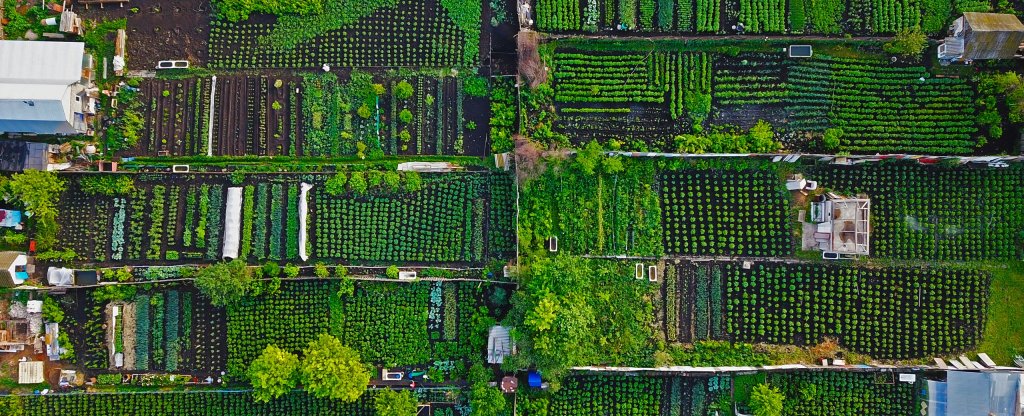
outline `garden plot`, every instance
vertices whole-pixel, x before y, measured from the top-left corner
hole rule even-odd
[[[969,77],[937,74],[923,66],[883,60],[880,51],[833,51],[837,54],[858,54],[859,58],[837,58],[820,51],[812,58],[794,60],[779,52],[765,52],[749,44],[737,43],[735,47],[666,41],[584,42],[565,40],[557,42],[551,57],[552,75],[550,85],[553,95],[539,89],[534,107],[554,113],[539,114],[531,135],[542,140],[565,140],[578,145],[595,139],[615,149],[693,153],[774,153],[781,150],[821,152],[947,154],[976,154],[1002,146],[1003,130],[979,125],[977,93]]]
[[[822,187],[846,194],[866,194],[872,201],[872,255],[885,258],[965,261],[978,260],[1002,260],[1018,258],[1020,242],[1019,230],[1024,229],[1024,199],[1018,191],[1024,184],[1024,173],[1018,165],[1003,169],[973,169],[962,167],[923,166],[915,164],[867,164],[854,167],[831,165],[811,169],[812,175]]]
[[[809,264],[760,263],[746,270],[735,262],[712,267],[712,280],[724,279],[724,283],[712,282],[712,307],[722,307],[724,295],[724,323],[727,339],[752,343],[763,342],[778,344],[812,345],[822,342],[825,337],[834,337],[845,348],[877,358],[916,358],[967,351],[978,346],[984,331],[990,276],[977,270],[900,268],[864,268]]]
[[[722,405],[727,402],[731,387],[729,376],[694,377],[670,377],[603,375],[576,375],[566,379],[559,390],[552,395],[548,411],[553,416],[576,416],[602,414],[645,416],[678,416],[710,414],[716,410],[727,411]]]
[[[73,249],[81,259],[118,264],[172,264],[216,261],[222,258],[226,196],[235,179],[242,190],[242,212],[239,239],[239,257],[252,260],[299,260],[299,215],[300,175],[245,175],[232,179],[228,175],[206,174],[173,175],[163,174],[134,174],[134,188],[123,195],[86,195],[74,179],[60,205],[60,247]],[[309,253],[316,260],[370,261],[479,264],[491,258],[505,258],[513,251],[512,182],[507,175],[486,173],[427,175],[400,174],[371,171],[345,174],[349,189],[338,195],[328,195],[323,191],[329,175],[303,175],[315,186],[308,196],[309,212],[306,225]],[[415,179],[418,188],[408,191],[404,184]],[[392,179],[401,189],[390,187]]]
[[[693,169],[687,168],[659,174],[659,186],[665,249],[666,253],[695,256],[747,256],[770,257],[791,255],[794,251],[789,214],[789,196],[774,170]]]
[[[470,67],[479,65],[487,51],[481,51],[481,25],[484,21],[480,1],[452,2],[444,0],[398,0],[387,2],[368,2],[362,5],[351,5],[344,2],[329,2],[322,15],[308,16],[282,16],[275,19],[271,16],[256,15],[247,20],[236,22],[217,20],[211,21],[210,38],[210,59],[212,67],[227,69],[260,68],[319,68],[324,64],[347,67]]]
[[[610,174],[602,171],[587,175],[573,164],[566,162],[548,168],[542,175],[523,184],[519,239],[522,247],[535,250],[549,248],[548,241],[552,236],[558,238],[557,251],[578,254],[621,254],[655,256],[662,254],[662,229],[657,186],[655,182],[655,165],[649,161],[626,159],[622,161],[623,171]]]
[[[537,28],[545,32],[594,33],[613,34],[617,36],[674,33],[736,33],[730,28],[741,22],[748,33],[795,34],[816,34],[835,35],[847,33],[856,35],[889,34],[918,26],[927,33],[936,34],[942,31],[953,16],[963,11],[989,11],[992,6],[984,2],[972,1],[956,1],[956,11],[951,3],[931,1],[916,3],[907,3],[894,0],[871,1],[865,0],[831,0],[822,2],[805,0],[536,0]]]
[[[819,372],[803,371],[792,373],[776,373],[768,374],[767,381],[770,385],[779,388],[785,397],[782,414],[786,416],[823,416],[828,415],[857,416],[909,415],[919,411],[919,384],[898,382],[896,373],[863,373],[840,371],[831,371]]]
[[[25,396],[23,400],[25,416],[43,416],[65,412],[98,416],[119,416],[128,414],[142,416],[167,416],[179,414],[210,416],[294,416],[340,414],[355,416],[370,416],[376,414],[374,407],[374,390],[367,390],[355,403],[343,403],[339,401],[315,398],[303,392],[290,392],[279,399],[266,403],[255,402],[251,392],[199,391],[185,391],[135,392],[131,394],[58,394]]]
[[[304,136],[303,155],[316,156],[387,155],[403,154],[472,155],[482,156],[487,153],[489,110],[486,97],[488,87],[486,79],[474,76],[460,76],[450,71],[386,71],[374,73],[355,70],[346,78],[340,78],[332,73],[303,75],[303,85],[305,93],[302,111]]]
[[[125,287],[124,290],[94,289],[73,291],[58,298],[66,310],[76,311],[68,315],[75,325],[61,327],[67,329],[69,341],[76,353],[74,361],[76,365],[93,370],[177,372],[199,374],[214,374],[226,368],[225,322],[223,309],[212,307],[206,299],[188,286],[158,284],[152,288]],[[120,356],[122,366],[117,366],[116,356]]]
[[[216,83],[215,99],[216,104],[213,116],[213,155],[224,156],[259,155],[300,155],[304,132],[300,124],[301,81],[293,77],[244,76],[219,76]],[[206,155],[208,150],[208,134],[210,126],[210,94],[214,84],[210,78],[186,78],[177,80],[148,79],[142,82],[140,99],[144,102],[145,130],[141,133],[138,146],[123,153],[129,156],[164,155],[179,156]]]
[[[446,375],[457,368],[465,370],[466,362],[485,355],[487,329],[505,314],[508,292],[495,286],[481,286],[475,283],[439,282],[398,283],[394,282],[357,282],[353,294],[339,293],[340,283],[327,281],[285,282],[278,293],[266,293],[250,297],[228,311],[228,373],[234,375],[242,374],[268,343],[297,353],[319,334],[328,332],[359,352],[365,362],[388,367],[421,365],[431,363]]]

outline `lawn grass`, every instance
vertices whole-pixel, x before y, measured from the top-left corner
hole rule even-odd
[[[988,317],[983,340],[978,352],[986,352],[998,365],[1013,365],[1012,357],[1015,351],[1024,351],[1024,322],[1020,309],[1021,301],[1024,297],[1024,263],[1018,262],[1009,263],[1008,268],[993,268],[991,289],[989,303]]]

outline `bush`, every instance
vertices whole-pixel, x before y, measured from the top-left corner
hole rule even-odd
[[[353,192],[357,195],[364,195],[368,188],[364,172],[358,171],[356,172],[352,172],[351,176],[349,180],[349,185]]]
[[[389,266],[388,266],[385,272],[386,277],[392,279],[397,279],[399,276],[399,270],[397,266],[393,265]]]
[[[403,123],[407,124],[408,123],[412,120],[413,116],[413,115],[410,110],[406,109],[403,109],[399,114],[399,120]]]
[[[784,397],[780,391],[776,388],[771,387],[763,383],[755,386],[751,392],[749,406],[754,416],[782,416],[782,411]]]
[[[289,263],[283,268],[284,278],[294,278],[298,277],[299,273],[299,267],[296,266],[290,263]]]
[[[333,177],[326,181],[325,186],[325,191],[330,195],[335,196],[343,194],[346,190],[345,186],[347,182],[348,178],[344,172],[339,172],[333,176]]]
[[[310,342],[307,348],[303,350],[303,358],[300,368],[300,378],[307,391],[315,397],[328,398],[345,402],[354,402],[364,393],[370,380],[370,372],[368,367],[362,363],[359,354],[350,348],[345,346],[335,337],[325,334],[321,334],[318,339]]]
[[[357,113],[361,118],[365,119],[369,119],[371,115],[371,112],[369,108],[366,104],[363,104],[357,109]]]
[[[410,390],[404,390],[400,392],[386,387],[385,389],[379,390],[374,399],[375,408],[378,416],[411,416],[417,414],[418,406],[416,398]]]
[[[199,271],[195,280],[195,285],[204,296],[208,297],[214,306],[224,306],[235,303],[244,296],[251,283],[251,276],[244,262],[240,260],[236,260],[226,263],[218,263],[207,267]]]
[[[465,94],[474,97],[484,97],[488,95],[488,88],[487,81],[484,77],[474,76],[468,78],[464,81],[463,88]]]
[[[319,278],[326,278],[330,276],[329,270],[327,269],[326,265],[321,262],[317,262],[314,267],[314,274]]]
[[[402,79],[394,88],[394,93],[395,97],[401,100],[405,100],[411,98],[414,92],[412,85],[408,82]]]
[[[883,48],[886,52],[899,55],[906,57],[915,57],[921,55],[927,45],[927,37],[917,26],[915,28],[898,32],[891,42],[888,42],[883,45]]]
[[[127,175],[89,175],[82,178],[79,182],[79,186],[84,193],[90,195],[104,195],[108,196],[125,195],[132,193],[135,189],[132,177]]]
[[[831,128],[826,130],[822,139],[825,149],[830,150],[835,150],[839,148],[844,131],[840,128]]]
[[[297,385],[299,361],[296,355],[272,345],[267,345],[262,354],[250,364],[247,374],[253,389],[254,401],[266,403],[287,393]]]
[[[45,321],[59,323],[63,321],[64,317],[64,312],[52,297],[46,296],[44,300],[42,308],[42,315]]]

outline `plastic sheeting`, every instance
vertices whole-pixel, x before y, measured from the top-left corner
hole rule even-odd
[[[73,282],[73,274],[72,269],[51,267],[47,271],[47,280],[50,285],[55,286],[70,286]]]
[[[313,185],[306,183],[302,183],[300,187],[300,192],[298,204],[299,214],[299,230],[298,241],[299,257],[304,261],[308,261],[308,256],[306,251],[307,231],[308,191],[313,188]]]
[[[229,259],[238,259],[241,225],[241,220],[242,198],[243,188],[239,187],[230,187],[227,193],[224,226],[224,238],[223,243],[222,258]]]

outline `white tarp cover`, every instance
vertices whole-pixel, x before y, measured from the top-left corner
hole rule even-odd
[[[227,193],[224,226],[224,236],[222,258],[236,259],[238,257],[241,225],[241,216],[243,187],[230,187]]]
[[[500,326],[492,326],[489,331],[487,357],[488,364],[502,364],[506,356],[512,354],[512,344],[508,328]]]
[[[65,268],[49,267],[47,271],[47,280],[50,285],[55,286],[68,286],[72,285],[73,273],[71,269]]]
[[[300,258],[304,261],[308,261],[308,256],[306,252],[307,228],[307,218],[308,204],[307,199],[308,191],[313,188],[313,185],[306,183],[302,183],[300,187],[300,194],[298,203],[299,215],[299,227],[298,246]]]

